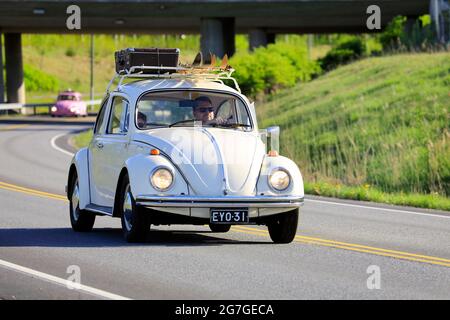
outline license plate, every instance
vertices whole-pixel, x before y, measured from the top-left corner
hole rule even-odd
[[[235,208],[231,209],[210,209],[210,222],[214,224],[242,224],[249,223],[248,209],[238,209]]]

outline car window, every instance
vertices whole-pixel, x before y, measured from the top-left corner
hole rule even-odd
[[[69,100],[72,101],[77,101],[76,96],[72,95],[60,95],[57,100],[61,101],[65,101]]]
[[[244,124],[250,126],[251,124],[249,113],[247,109],[245,107],[240,100],[236,100],[237,103],[236,108],[237,115],[238,119],[238,123]]]
[[[104,124],[106,123],[105,118],[106,118],[105,114],[107,109],[108,96],[107,98],[106,96],[101,107],[99,113],[97,117],[95,126],[94,127],[94,134],[99,134],[100,132],[104,132]]]
[[[125,120],[127,115],[128,107],[128,101],[124,98],[116,95],[113,99],[108,128],[107,133],[110,134],[122,134],[126,133],[128,129]]]
[[[226,100],[219,106],[216,112],[216,117],[218,118],[231,120],[231,119],[235,118],[234,113],[234,101],[232,100]]]
[[[124,132],[128,132],[129,127],[130,115],[130,108],[128,102],[127,105],[125,116],[124,123],[123,129],[124,127]]]
[[[157,127],[178,126],[192,126],[199,122],[204,126],[220,127],[221,128],[239,130],[251,130],[252,126],[248,111],[246,105],[237,97],[231,94],[192,90],[166,90],[168,91],[151,92],[144,95],[139,99],[137,106],[135,123],[137,128],[143,130]],[[238,114],[244,123],[240,123],[238,119]]]

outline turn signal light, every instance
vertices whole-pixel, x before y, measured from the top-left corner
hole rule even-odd
[[[268,156],[271,157],[275,157],[279,155],[277,151],[275,150],[271,150],[268,152]]]
[[[157,149],[151,149],[150,154],[153,155],[160,155],[160,151]]]

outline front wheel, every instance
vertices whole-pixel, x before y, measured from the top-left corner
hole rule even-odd
[[[131,190],[128,177],[126,174],[122,181],[119,203],[121,212],[121,220],[123,235],[127,242],[144,242],[146,239],[150,229],[150,218],[148,213],[144,212],[144,209],[136,205]]]
[[[231,227],[231,225],[227,224],[209,224],[209,226],[212,232],[223,233],[225,233],[229,231]]]
[[[79,207],[80,193],[78,180],[76,173],[72,180],[73,180],[71,191],[70,200],[70,217],[71,225],[73,230],[79,232],[86,232],[91,231],[95,222],[95,214],[92,213],[85,210],[81,210]]]
[[[293,241],[295,237],[297,229],[299,213],[299,209],[295,209],[295,210],[277,215],[275,219],[268,224],[268,228],[269,234],[271,238],[274,243],[289,243]]]

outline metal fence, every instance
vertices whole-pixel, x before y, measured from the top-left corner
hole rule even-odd
[[[11,110],[15,110],[25,108],[32,108],[33,110],[33,115],[36,115],[37,111],[36,110],[37,108],[44,107],[48,108],[48,114],[52,113],[51,112],[51,108],[55,105],[55,101],[50,103],[40,103],[30,104],[10,103],[6,103],[0,104],[0,111],[4,110],[8,111]],[[102,100],[100,99],[98,100],[94,100],[86,101],[87,106],[99,105],[100,104]]]

